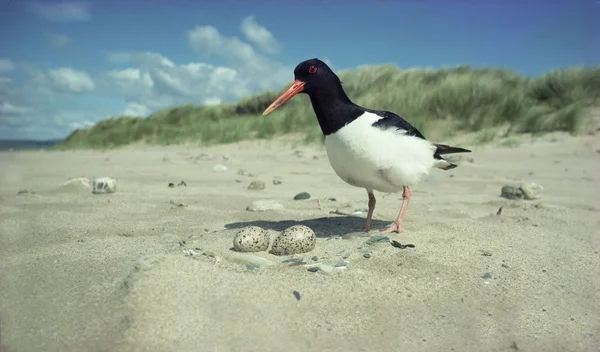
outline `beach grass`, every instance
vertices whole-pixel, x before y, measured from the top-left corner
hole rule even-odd
[[[577,134],[587,130],[591,125],[590,108],[600,101],[600,66],[566,68],[558,69],[537,77],[526,77],[505,69],[489,68],[473,68],[466,66],[438,69],[401,69],[392,65],[362,67],[356,70],[339,72],[339,76],[348,95],[357,104],[376,109],[397,112],[426,135],[430,129],[441,130],[443,136],[451,136],[461,132],[479,132],[485,138],[495,138],[485,130],[505,125],[505,136],[522,133],[536,134],[559,131]],[[185,105],[168,108],[146,117],[121,116],[104,120],[87,129],[77,130],[54,148],[60,149],[109,148],[141,143],[156,145],[191,144],[210,145],[234,142],[248,139],[267,138],[288,133],[302,133],[306,142],[322,142],[322,136],[308,97],[300,94],[267,117],[260,114],[281,92],[268,91],[261,94],[248,97],[236,103],[229,103],[212,106]]]

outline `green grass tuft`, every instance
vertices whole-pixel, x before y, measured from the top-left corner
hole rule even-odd
[[[391,65],[362,67],[354,71],[341,71],[339,76],[348,95],[357,104],[376,109],[397,112],[426,135],[431,128],[441,125],[444,136],[450,136],[460,132],[479,132],[478,142],[485,143],[495,138],[494,127],[507,126],[504,137],[517,133],[530,133],[537,134],[555,131],[564,131],[576,134],[588,127],[591,119],[590,108],[600,101],[600,67],[559,69],[534,78],[526,78],[509,70],[463,66],[441,69],[403,70]],[[258,138],[265,139],[288,133],[304,133],[306,143],[322,143],[323,138],[307,95],[296,96],[285,105],[266,117],[260,114],[281,92],[268,91],[261,94],[245,98],[239,102],[210,106],[183,105],[159,111],[147,117],[121,117],[106,119],[88,129],[75,131],[55,148],[61,149],[84,148],[111,148],[136,143],[163,145],[187,143],[210,145]]]

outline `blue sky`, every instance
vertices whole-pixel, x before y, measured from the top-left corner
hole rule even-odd
[[[147,115],[154,111],[183,103],[206,104],[238,100],[243,96],[269,89],[279,90],[293,78],[293,68],[301,61],[314,57],[325,59],[335,70],[350,69],[366,64],[392,63],[402,67],[435,67],[462,64],[503,67],[528,75],[537,75],[558,67],[600,64],[599,34],[600,2],[593,0],[492,0],[355,1],[307,1],[272,0],[254,1],[156,0],[54,1],[0,0],[0,139],[26,138],[37,139],[63,138],[76,128],[87,127],[104,118],[122,114]]]

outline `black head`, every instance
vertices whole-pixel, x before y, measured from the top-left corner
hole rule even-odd
[[[314,91],[336,89],[341,84],[339,79],[337,76],[326,63],[316,58],[314,58],[302,62],[295,67],[294,72],[295,79],[298,81],[304,82],[304,88],[302,92],[309,94]]]
[[[290,100],[293,96],[299,93],[305,93],[311,95],[318,92],[334,92],[341,91],[341,83],[338,77],[329,67],[326,63],[316,58],[306,60],[297,65],[294,71],[295,80],[293,84],[263,112],[263,115],[267,115]]]

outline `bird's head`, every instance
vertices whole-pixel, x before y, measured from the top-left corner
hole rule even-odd
[[[313,58],[299,63],[294,70],[295,82],[283,93],[263,112],[263,116],[267,115],[278,108],[283,105],[298,93],[310,94],[318,90],[324,90],[335,89],[340,83],[339,79],[332,70],[328,67],[326,63],[316,58]]]

